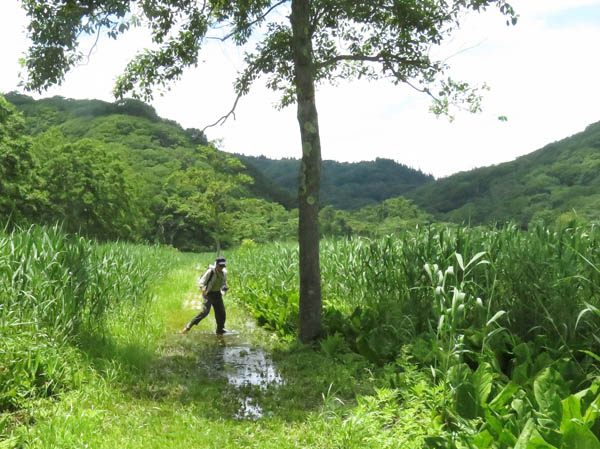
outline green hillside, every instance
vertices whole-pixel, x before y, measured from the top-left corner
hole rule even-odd
[[[275,177],[280,183],[282,171],[288,177],[289,185],[281,185],[246,157],[230,155],[215,148],[200,130],[184,129],[176,122],[160,118],[152,107],[136,100],[127,100],[111,103],[95,100],[77,100],[55,97],[38,100],[16,93],[9,93],[1,102],[0,127],[10,131],[0,159],[2,202],[0,206],[0,224],[20,225],[62,223],[65,230],[101,240],[145,241],[167,244],[186,251],[202,251],[233,246],[249,239],[257,243],[276,240],[292,240],[296,238],[298,217],[295,180],[300,167],[297,160],[270,161],[276,166]],[[431,222],[431,216],[398,195],[420,183],[430,182],[433,178],[391,161],[379,160],[346,165],[326,160],[323,165],[324,207],[320,215],[322,235],[383,235]]]
[[[153,108],[137,100],[127,100],[111,103],[95,100],[75,100],[58,97],[36,100],[24,95],[9,93],[2,105],[1,125],[11,131],[8,149],[0,162],[8,174],[1,188],[4,193],[0,216],[1,222],[53,224],[60,221],[66,230],[102,240],[118,239],[156,242],[194,251],[235,244],[243,239],[269,240],[276,236],[289,239],[296,231],[296,218],[278,203],[286,198],[275,185],[259,173],[246,169],[239,160],[214,148],[198,129],[184,129],[175,122],[158,117]],[[20,161],[15,170],[14,158]]]
[[[548,223],[578,220],[600,220],[600,122],[589,125],[583,132],[548,145],[513,161],[456,174],[419,187],[406,195],[440,220],[478,224],[515,220],[523,226],[540,219]]]
[[[402,196],[416,187],[433,182],[434,178],[419,171],[389,159],[378,158],[374,161],[364,161],[356,163],[345,163],[328,160],[322,162],[321,201],[323,205],[330,205],[337,209],[352,210],[357,210],[367,205],[379,203],[387,199]],[[263,156],[257,157],[241,155],[236,155],[248,166],[254,166],[267,177],[273,180],[290,194],[296,195],[297,189],[297,181],[300,165],[300,159],[286,158],[278,160],[270,159]]]
[[[9,93],[2,117],[5,139],[10,138],[4,158],[2,197],[0,216],[4,221],[50,224],[60,220],[69,231],[80,232],[95,238],[155,241],[190,251],[213,247],[216,241],[226,246],[250,239],[257,241],[295,238],[297,218],[295,206],[299,160],[230,155],[214,148],[200,130],[183,128],[176,122],[159,117],[153,108],[137,100],[124,100],[114,103],[92,100],[75,100],[58,97],[36,100],[24,95]],[[600,123],[594,123],[580,133],[510,162],[459,173],[439,180],[388,159],[356,163],[323,162],[321,228],[324,235],[381,235],[434,220],[476,224],[515,221],[524,227],[533,221],[544,221],[548,223],[595,220],[600,218]]]

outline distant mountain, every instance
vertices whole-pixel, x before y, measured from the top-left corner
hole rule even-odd
[[[440,220],[478,224],[515,220],[524,227],[533,221],[542,220],[549,222],[572,220],[600,220],[600,122],[589,125],[583,132],[548,145],[513,161],[456,174],[419,187],[409,192],[406,196]]]
[[[322,170],[321,205],[354,212],[401,196],[410,200],[437,220],[477,225],[496,222],[517,221],[523,228],[533,221],[568,223],[575,221],[600,220],[600,121],[589,126],[582,132],[554,143],[510,162],[459,173],[436,181],[432,176],[387,159],[355,163],[323,161]],[[155,233],[162,232],[166,223],[179,229],[188,224],[169,211],[169,194],[165,181],[175,172],[184,173],[192,167],[202,167],[209,163],[202,148],[208,144],[206,136],[198,129],[184,129],[176,122],[159,117],[152,107],[136,100],[127,100],[111,103],[95,100],[75,100],[57,97],[38,100],[16,93],[10,93],[5,96],[23,115],[26,134],[43,140],[45,131],[54,128],[71,143],[87,138],[105,144],[118,153],[140,180],[137,194],[151,210],[150,226]],[[254,180],[247,188],[246,196],[280,204],[289,210],[296,207],[297,185],[300,163],[297,159],[272,160],[265,157],[234,155],[246,165],[245,173]],[[198,232],[190,226],[188,233],[180,232],[181,239],[188,241]],[[332,213],[328,209],[329,214],[341,223],[355,218]]]
[[[380,203],[387,199],[405,195],[414,188],[433,182],[434,177],[388,159],[378,158],[374,161],[367,161],[355,163],[345,163],[328,160],[323,161],[322,166],[321,193],[321,201],[323,205],[330,205],[339,209],[356,210],[370,204]],[[297,195],[300,160],[291,158],[286,158],[277,160],[268,158],[264,156],[256,157],[237,154],[246,166],[253,166],[291,195]]]

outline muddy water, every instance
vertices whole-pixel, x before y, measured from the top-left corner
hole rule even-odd
[[[198,362],[210,377],[225,377],[229,384],[236,388],[240,394],[240,408],[237,414],[238,418],[260,419],[263,415],[263,411],[259,404],[251,397],[242,392],[255,388],[263,391],[270,387],[276,387],[284,383],[269,355],[261,348],[252,346],[244,342],[240,335],[229,335],[217,338],[213,333],[208,335],[202,335],[202,339],[210,342],[211,349],[202,356]]]

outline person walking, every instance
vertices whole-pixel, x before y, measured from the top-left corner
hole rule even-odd
[[[226,312],[222,296],[228,289],[226,274],[226,259],[222,257],[217,257],[214,265],[211,265],[200,279],[198,285],[202,292],[204,302],[202,311],[191,320],[180,333],[187,334],[190,330],[192,326],[196,325],[209,314],[211,307],[213,307],[216,321],[216,334],[222,335],[228,332],[224,327],[226,318]]]

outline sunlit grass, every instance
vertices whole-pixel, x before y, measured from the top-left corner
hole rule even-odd
[[[320,352],[292,341],[285,342],[256,327],[246,327],[250,318],[240,302],[245,292],[236,280],[238,263],[230,259],[232,289],[225,298],[228,312],[228,326],[244,333],[250,343],[270,348],[275,363],[284,380],[282,385],[265,389],[250,388],[236,389],[220,378],[211,377],[203,367],[203,357],[217,340],[208,338],[215,326],[212,314],[187,336],[174,334],[195,312],[183,308],[183,300],[196,292],[197,265],[204,267],[211,259],[184,255],[180,265],[176,263],[151,285],[151,298],[133,305],[143,311],[125,313],[116,306],[108,311],[98,349],[92,350],[86,342],[86,352],[73,352],[79,364],[76,370],[83,377],[78,384],[49,399],[32,399],[21,413],[9,418],[10,424],[4,430],[7,447],[46,448],[50,447],[133,448],[245,447],[272,448],[393,447],[401,427],[390,428],[390,423],[404,413],[403,424],[408,448],[419,447],[419,437],[428,431],[426,425],[431,414],[428,404],[419,411],[421,418],[415,419],[415,410],[403,410],[394,393],[377,393],[375,403],[369,398],[381,385],[366,359],[340,347]],[[263,414],[260,419],[239,418],[240,396],[248,395],[261,406]]]
[[[76,291],[62,267],[55,278],[67,280],[63,304],[80,304],[79,318],[69,318],[52,300],[44,307],[56,314],[56,328],[40,317],[44,306],[29,298],[19,310],[11,297],[4,302],[0,355],[19,375],[0,369],[7,404],[0,415],[0,432],[9,447],[177,448],[200,447],[422,448],[427,437],[442,443],[477,431],[478,420],[468,421],[457,412],[457,382],[471,383],[476,365],[483,360],[494,380],[489,401],[501,390],[513,374],[501,360],[514,354],[531,354],[537,366],[557,355],[575,387],[584,383],[597,342],[599,297],[600,235],[596,228],[552,230],[538,227],[526,232],[511,226],[497,229],[431,227],[379,239],[329,240],[322,242],[322,262],[325,336],[312,347],[296,342],[298,294],[297,244],[293,243],[241,248],[227,253],[230,289],[226,297],[227,327],[243,333],[249,344],[267,348],[284,382],[280,386],[236,388],[207,368],[207,357],[219,341],[214,335],[213,313],[186,336],[176,334],[198,311],[183,307],[184,300],[198,295],[197,278],[213,259],[211,255],[184,255],[165,248],[130,245],[98,245],[80,240],[74,251],[97,272],[78,274],[87,283],[79,302],[72,300]],[[39,257],[42,248],[70,248],[71,243],[49,232],[48,239],[56,243],[29,244],[21,235],[17,257],[1,252],[5,260],[27,262],[11,285],[29,285],[34,297],[50,285],[58,292],[58,283],[36,281],[35,260],[54,260],[61,267],[69,262],[61,255]],[[533,363],[521,362],[519,395],[530,398],[535,375]],[[259,403],[263,414],[259,419],[239,417],[240,399],[246,396]],[[516,438],[524,424],[502,409],[496,419],[509,420]],[[91,310],[102,310],[101,320],[90,322]],[[250,312],[264,328],[249,325]],[[8,395],[12,381],[16,386],[17,396]]]

